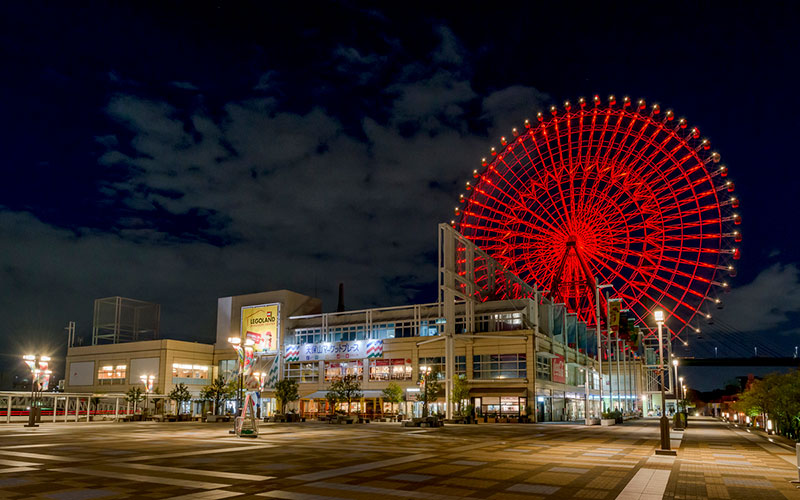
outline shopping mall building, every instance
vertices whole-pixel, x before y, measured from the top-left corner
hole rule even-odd
[[[215,344],[146,338],[145,329],[111,321],[103,328],[96,305],[94,345],[68,348],[65,391],[70,393],[123,394],[132,386],[142,387],[141,376],[153,376],[153,393],[168,394],[177,384],[184,383],[195,397],[215,377],[235,378],[241,363],[231,339],[246,340],[251,335],[249,323],[269,324],[268,332],[256,340],[263,344],[254,356],[251,373],[271,374],[273,381],[248,377],[247,386],[258,394],[262,412],[269,414],[275,411],[274,380],[286,378],[298,381],[300,399],[293,407],[307,418],[328,413],[326,395],[331,382],[347,374],[359,377],[363,396],[350,410],[373,416],[392,412],[392,405],[382,399],[382,390],[394,382],[406,393],[401,413],[419,416],[422,404],[418,401],[420,374],[429,369],[440,377],[446,393],[431,405],[433,411],[447,414],[452,375],[463,376],[469,388],[469,401],[484,417],[513,420],[526,414],[537,421],[582,420],[587,413],[599,416],[601,391],[607,408],[618,407],[623,396],[632,406],[640,404],[642,366],[632,362],[609,378],[608,362],[603,362],[604,382],[602,389],[596,339],[592,329],[515,277],[446,225],[441,225],[439,247],[439,300],[434,303],[323,313],[320,299],[285,290],[218,298]],[[125,311],[125,299],[119,299],[109,318],[135,318],[138,313]],[[188,406],[197,414],[202,407],[198,401]],[[610,389],[616,390],[615,399],[609,399]]]

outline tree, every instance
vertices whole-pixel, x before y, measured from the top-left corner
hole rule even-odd
[[[392,404],[392,410],[394,413],[395,405],[401,403],[404,399],[404,395],[403,390],[398,384],[394,382],[390,382],[387,387],[382,390],[382,396],[384,400]]]
[[[441,385],[439,381],[439,371],[435,369],[433,371],[426,373],[421,373],[419,382],[420,386],[420,391],[417,396],[418,401],[423,402],[423,417],[428,417],[428,405],[429,401],[437,399],[441,392]]]
[[[347,400],[348,406],[348,413],[350,413],[352,400],[359,399],[364,395],[361,391],[361,383],[360,378],[356,375],[346,375],[342,378],[332,382],[329,391],[334,393],[339,401],[343,402]]]
[[[331,414],[335,413],[335,409],[336,405],[339,401],[337,393],[336,393],[331,390],[329,390],[326,394],[326,399],[329,405],[331,412]]]
[[[299,399],[298,389],[298,385],[296,381],[291,379],[284,379],[279,381],[275,385],[275,396],[280,406],[281,411],[285,413],[285,407],[286,405]]]
[[[456,413],[463,416],[467,416],[463,410],[462,406],[462,402],[469,399],[469,387],[466,381],[466,376],[462,374],[460,375],[457,374],[453,376],[453,387],[450,398],[452,403],[456,406]]]
[[[200,394],[201,399],[212,402],[212,410],[213,414],[218,415],[224,401],[225,400],[230,398],[234,395],[235,391],[222,375],[217,376],[210,384],[201,389]]]
[[[800,436],[800,370],[786,374],[775,374],[766,376],[763,380],[754,382],[751,386],[740,394],[737,401],[733,406],[735,411],[740,412],[752,417],[762,415],[765,420],[773,420],[775,430],[788,437],[796,439]]]
[[[191,401],[192,397],[189,391],[187,386],[183,383],[179,383],[168,395],[169,399],[176,403],[176,415],[179,415],[181,408],[185,402]]]
[[[125,400],[129,403],[133,404],[134,415],[136,412],[136,405],[143,400],[143,396],[141,388],[134,386],[126,392]]]

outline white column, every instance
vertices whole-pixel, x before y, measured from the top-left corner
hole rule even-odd
[[[11,419],[12,403],[12,395],[8,396],[7,408],[6,419],[6,423],[10,423]]]
[[[75,423],[79,422],[80,414],[80,403],[81,399],[80,397],[76,397],[76,402],[75,419]]]
[[[52,423],[56,423],[57,414],[58,398],[55,394],[53,397],[53,414]]]
[[[118,421],[119,419],[119,398],[117,397],[115,397],[115,421]]]
[[[91,397],[87,397],[86,419],[87,424],[90,420],[91,401]]]
[[[68,420],[68,415],[69,403],[70,397],[68,396],[65,397],[64,416],[64,422],[66,423]]]

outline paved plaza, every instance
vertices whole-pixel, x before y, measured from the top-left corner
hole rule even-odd
[[[656,421],[638,421],[607,428],[559,424],[504,424],[452,425],[439,429],[413,429],[394,424],[333,425],[321,423],[263,424],[258,439],[231,437],[226,424],[180,423],[90,423],[44,424],[37,429],[26,429],[20,424],[0,425],[0,498],[75,500],[109,498],[191,499],[262,498],[305,500],[340,498],[430,498],[434,499],[479,498],[501,499],[564,498],[605,499],[707,498],[722,499],[800,499],[800,491],[788,481],[798,478],[793,451],[758,436],[711,419],[695,419],[684,433],[673,435],[678,457],[655,457],[653,452],[659,441]]]

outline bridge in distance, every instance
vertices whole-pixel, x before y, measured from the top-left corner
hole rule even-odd
[[[678,357],[681,366],[782,366],[780,367],[791,366],[800,367],[800,358],[792,357],[730,357],[708,358]]]

